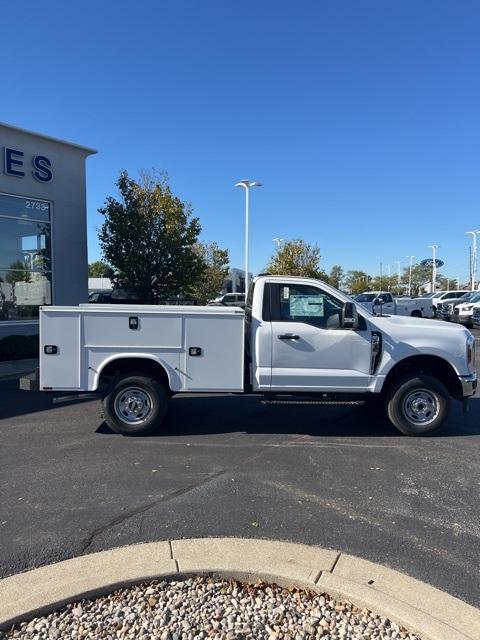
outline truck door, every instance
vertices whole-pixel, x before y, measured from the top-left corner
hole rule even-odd
[[[382,293],[380,297],[382,297],[384,301],[384,303],[382,306],[382,314],[387,315],[395,314],[396,309],[395,308],[395,303],[393,297],[391,293]]]
[[[370,336],[365,319],[360,318],[362,325],[358,330],[340,329],[340,315],[343,303],[317,286],[285,283],[271,284],[272,373],[271,378],[271,391],[289,391],[362,392],[368,387],[370,366],[371,348]]]

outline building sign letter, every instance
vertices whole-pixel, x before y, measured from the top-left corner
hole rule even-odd
[[[24,171],[19,170],[14,167],[23,167],[23,160],[21,159],[25,154],[21,151],[5,147],[4,152],[4,171],[6,175],[10,175],[19,177],[23,177],[25,175]]]
[[[32,173],[35,179],[41,182],[50,182],[52,179],[51,162],[46,156],[38,155],[33,157],[33,163],[34,169]]]

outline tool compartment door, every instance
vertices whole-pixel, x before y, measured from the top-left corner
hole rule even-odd
[[[77,310],[68,311],[52,309],[41,309],[40,314],[40,389],[49,388],[60,390],[81,390],[81,371],[80,350],[81,328],[81,316]],[[44,347],[48,345],[56,347],[56,354],[46,354]]]
[[[222,316],[212,314],[212,316],[195,316],[186,318],[185,345],[185,390],[194,391],[205,391],[230,392],[243,390],[244,334],[244,315],[234,315]]]

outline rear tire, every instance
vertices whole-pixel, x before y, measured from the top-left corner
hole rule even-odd
[[[146,435],[153,433],[159,428],[165,417],[168,409],[168,392],[159,380],[154,377],[138,374],[127,374],[114,380],[107,395],[103,398],[104,417],[107,424],[114,431],[127,436]]]
[[[405,378],[394,385],[387,392],[386,401],[387,413],[390,420],[401,433],[411,436],[429,436],[439,431],[449,414],[450,402],[450,396],[444,385],[433,377],[423,374],[410,378]]]
[[[415,310],[411,312],[411,317],[422,317],[422,315],[421,311],[417,310]]]

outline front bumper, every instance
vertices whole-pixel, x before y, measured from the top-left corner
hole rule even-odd
[[[476,373],[473,373],[467,376],[459,376],[459,379],[462,386],[462,393],[463,399],[474,395],[476,391],[478,382]]]
[[[466,325],[470,325],[472,322],[472,315],[469,315],[455,314],[453,318],[454,321],[461,324]]]

